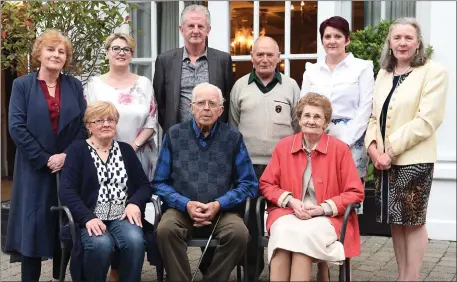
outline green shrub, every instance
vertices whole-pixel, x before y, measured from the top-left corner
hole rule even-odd
[[[108,71],[108,66],[103,45],[104,41],[115,29],[123,24],[131,24],[128,16],[124,18],[123,13],[128,11],[127,2],[93,1],[61,1],[45,1],[14,2],[2,1],[1,21],[2,35],[1,55],[2,67],[23,73],[30,71],[28,58],[37,35],[47,28],[58,29],[68,36],[73,46],[73,58],[71,66],[63,71],[65,73],[80,77],[83,83],[92,75]]]

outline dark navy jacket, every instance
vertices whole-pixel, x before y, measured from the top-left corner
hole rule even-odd
[[[65,167],[62,173],[59,192],[61,203],[69,208],[75,221],[76,231],[76,242],[73,246],[70,270],[73,281],[82,281],[82,269],[83,251],[80,238],[80,229],[85,228],[85,224],[90,220],[97,217],[94,212],[98,197],[100,186],[95,165],[89,150],[86,140],[78,140],[71,145],[68,151],[65,163]],[[130,203],[137,205],[144,215],[145,204],[151,199],[152,193],[152,188],[148,179],[145,174],[141,164],[133,149],[128,143],[118,142],[128,177],[127,186],[127,204]]]
[[[8,230],[5,248],[6,252],[17,253],[32,257],[44,257],[51,258],[54,250],[57,221],[56,215],[50,211],[50,207],[57,205],[57,197],[56,174],[52,174],[47,165],[48,160],[52,155],[64,152],[75,139],[85,138],[86,132],[82,119],[86,108],[86,103],[83,96],[83,89],[80,81],[73,77],[60,74],[61,100],[60,115],[58,123],[58,132],[55,136],[52,127],[47,102],[37,79],[37,72],[18,77],[13,83],[11,99],[9,105],[9,132],[17,147],[13,183],[13,191],[9,216]]]

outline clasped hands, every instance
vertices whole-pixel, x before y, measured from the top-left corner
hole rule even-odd
[[[319,205],[306,205],[301,201],[297,199],[293,198],[289,200],[288,205],[291,209],[292,208],[297,218],[304,220],[310,219],[313,217],[317,216],[321,216],[325,214],[323,207]]]
[[[186,206],[187,211],[191,218],[194,222],[194,227],[200,227],[212,224],[211,221],[220,210],[220,204],[218,201],[214,201],[207,204],[202,203],[197,201],[189,201]]]
[[[63,167],[66,155],[65,153],[59,153],[61,154],[56,154],[51,156],[48,160],[47,165],[48,167],[51,171],[51,173],[55,173],[61,170]]]

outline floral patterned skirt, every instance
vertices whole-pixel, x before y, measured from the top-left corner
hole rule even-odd
[[[367,153],[365,149],[364,142],[365,134],[363,134],[350,148],[351,153],[358,171],[360,178],[364,178],[366,176],[367,172],[368,158]],[[332,119],[328,126],[329,131],[328,134],[337,138],[339,138],[344,135],[347,130],[349,123],[350,119]]]

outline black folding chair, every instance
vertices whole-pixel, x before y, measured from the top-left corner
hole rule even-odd
[[[248,282],[247,269],[248,266],[247,261],[247,257],[248,256],[244,255],[242,260],[237,265],[237,281],[239,282],[243,281]],[[208,238],[191,238],[186,240],[187,246],[192,247],[197,247],[204,248],[208,242]],[[247,198],[245,205],[245,209],[244,214],[243,221],[246,227],[248,226],[249,212],[251,202],[251,198]],[[152,199],[155,208],[158,212],[159,216],[155,221],[159,222],[162,215],[162,211],[160,201],[160,199]],[[209,243],[209,247],[216,247],[220,244],[218,239],[212,239]],[[158,267],[157,269],[158,281],[163,281],[163,270],[161,271],[162,275],[160,278],[159,273]],[[243,274],[244,278],[242,281],[241,274],[241,267],[243,267]],[[155,229],[158,224],[154,225]]]
[[[60,269],[59,282],[64,282],[65,279],[66,269],[70,258],[73,245],[76,240],[76,236],[75,225],[74,220],[70,211],[67,206],[62,206],[58,196],[58,206],[51,207],[51,212],[58,212],[59,220],[59,230],[62,230],[63,226],[68,224],[71,236],[71,241],[60,238],[60,244],[62,252],[62,257],[60,265]],[[155,213],[154,230],[158,224],[159,216],[159,212],[155,207]],[[163,269],[159,269],[157,266],[157,276],[161,275],[163,278]],[[57,194],[59,189],[59,174],[57,174]],[[64,223],[64,212],[68,222]],[[156,202],[151,199],[153,204]]]
[[[264,234],[265,226],[264,217],[265,213],[266,201],[265,197],[262,196],[257,199],[256,205],[256,210],[257,226],[259,234]],[[339,241],[344,245],[345,236],[348,218],[352,210],[360,208],[360,204],[356,203],[352,203],[346,208],[345,212]],[[349,258],[346,258],[343,264],[339,266],[339,281],[342,282],[346,281],[350,282],[350,262]],[[259,251],[258,252],[256,260],[256,267],[257,269],[261,258],[263,260],[263,249],[268,247],[269,237],[264,235],[259,235],[258,246]],[[259,281],[256,277],[255,282]],[[256,269],[256,273],[259,271]]]

